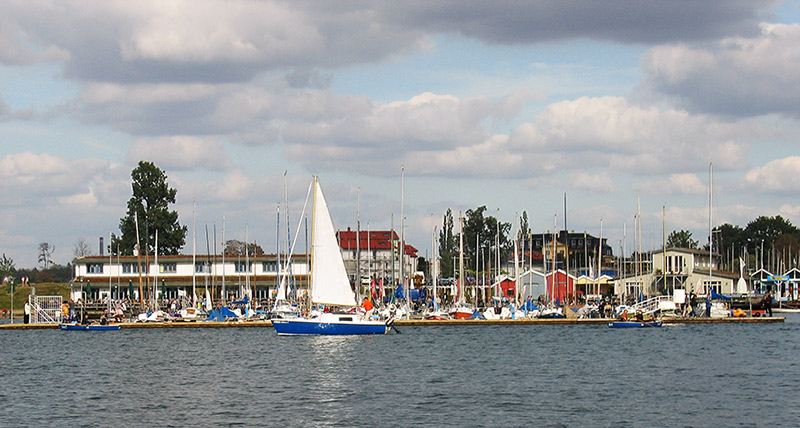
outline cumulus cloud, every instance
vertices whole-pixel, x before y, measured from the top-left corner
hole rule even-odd
[[[727,35],[753,31],[760,12],[776,3],[772,0],[760,1],[740,0],[725,2],[633,2],[616,0],[599,2],[508,2],[499,7],[491,2],[468,2],[450,0],[434,2],[422,1],[377,3],[377,7],[387,11],[382,14],[403,25],[417,27],[428,31],[457,32],[492,43],[515,44],[586,37],[626,43],[657,43],[680,40],[702,40]]]
[[[678,103],[691,111],[736,116],[750,116],[777,113],[793,117],[800,117],[797,89],[800,84],[800,24],[760,24],[761,33],[751,37],[738,37],[726,38],[716,43],[701,46],[679,45],[660,46],[652,49],[643,57],[646,86],[676,99]]]
[[[584,171],[579,171],[572,174],[571,183],[572,188],[596,192],[609,193],[615,192],[617,188],[612,179],[608,175],[607,173],[597,174],[590,174]]]
[[[800,163],[800,156],[791,156],[786,158],[774,160],[761,167],[751,169],[747,173],[745,177],[746,184],[754,190],[761,192],[777,193],[788,192],[795,193],[800,191]]]
[[[224,170],[229,168],[231,163],[225,152],[222,142],[214,138],[205,139],[189,136],[173,136],[148,139],[139,139],[134,142],[126,157],[127,163],[134,164],[141,160],[151,161],[166,169],[183,170],[199,168],[211,170]]]
[[[561,2],[556,5],[533,2],[504,3],[502,7],[489,3],[453,1],[437,2],[359,2],[322,5],[318,2],[242,1],[116,1],[88,4],[81,2],[5,2],[0,10],[0,60],[14,65],[39,61],[62,61],[67,74],[77,80],[121,82],[190,81],[222,82],[247,81],[264,70],[334,67],[386,60],[393,56],[427,48],[429,36],[441,33],[458,33],[491,43],[516,44],[582,38],[592,38],[625,43],[658,43],[715,38],[753,33],[758,16],[775,4],[773,0],[737,0],[725,2],[630,2],[626,1],[582,2]]]
[[[702,182],[696,174],[687,173],[681,174],[670,174],[666,179],[662,179],[640,183],[633,186],[636,191],[664,194],[693,195],[701,195],[707,191],[708,187],[706,183]]]
[[[5,200],[20,206],[39,206],[50,204],[50,198],[56,198],[60,201],[69,201],[77,195],[84,195],[90,192],[90,188],[98,174],[102,174],[107,168],[107,162],[96,159],[84,159],[69,161],[62,157],[48,154],[37,154],[30,152],[9,154],[0,160],[0,199]],[[84,199],[83,202],[92,202],[92,198]]]
[[[145,1],[112,1],[88,5],[81,2],[65,2],[55,7],[48,2],[3,3],[1,12],[0,59],[15,64],[30,62],[32,58],[61,59],[67,75],[75,80],[125,83],[170,81],[219,82],[246,82],[265,70],[307,69],[318,67],[334,67],[382,60],[399,53],[419,49],[425,36],[423,31],[391,22],[378,8],[368,3],[322,7],[317,3],[268,1],[195,1],[181,0],[169,2]]]
[[[516,156],[506,150],[505,136],[488,135],[482,125],[490,118],[506,115],[510,110],[519,109],[522,104],[516,96],[492,102],[485,97],[462,99],[449,95],[423,93],[408,100],[382,104],[360,104],[341,120],[319,121],[312,126],[301,122],[287,124],[283,133],[284,140],[292,145],[287,152],[290,159],[301,162],[313,169],[313,165],[349,169],[359,165],[369,169],[364,173],[381,174],[405,164],[410,171],[432,175],[493,173],[504,175],[509,168],[522,166]]]
[[[737,168],[746,163],[747,145],[734,139],[755,132],[744,123],[728,124],[703,116],[694,116],[682,110],[638,106],[618,97],[583,97],[578,99],[558,102],[549,106],[531,121],[517,127],[510,135],[510,146],[514,151],[532,156],[563,154],[564,166],[580,164],[639,174],[656,174],[666,172],[679,172],[695,170],[708,162],[711,156],[720,168]]]

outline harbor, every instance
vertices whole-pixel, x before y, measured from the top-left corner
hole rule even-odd
[[[562,318],[542,319],[460,319],[438,320],[414,319],[396,320],[393,324],[398,327],[411,326],[478,326],[501,325],[507,326],[522,325],[603,325],[616,319],[597,318],[573,319]],[[257,320],[253,321],[192,321],[134,322],[114,323],[122,329],[161,329],[206,328],[243,328],[274,327],[270,320]],[[679,324],[741,324],[784,323],[787,317],[737,317],[715,318],[692,317],[663,319],[664,325]],[[59,324],[48,323],[26,324],[19,323],[15,324],[0,324],[0,330],[32,330],[59,329]]]

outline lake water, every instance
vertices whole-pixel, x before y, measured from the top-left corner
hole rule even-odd
[[[673,325],[657,329],[609,329],[604,326],[471,326],[399,327],[401,334],[353,337],[278,337],[272,328],[176,329],[133,329],[108,332],[0,331],[0,425],[17,427],[136,426],[270,426],[357,427],[463,426],[638,427],[673,426],[798,426],[800,415],[796,394],[800,372],[800,316],[788,315],[786,323]]]

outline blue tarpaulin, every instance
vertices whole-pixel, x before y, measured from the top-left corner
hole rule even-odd
[[[403,290],[403,286],[401,285],[400,284],[396,290],[395,289],[394,296],[398,299],[405,299],[405,296]]]
[[[412,301],[424,301],[427,297],[427,293],[425,288],[420,288],[422,289],[413,289],[409,290],[410,297]]]
[[[538,306],[533,303],[533,301],[529,300],[523,305],[522,309],[526,311],[532,311],[539,310]]]
[[[225,321],[229,318],[237,318],[236,314],[226,307],[223,307],[219,309],[209,311],[209,317],[206,321]]]
[[[731,297],[727,296],[717,293],[712,289],[710,294],[711,299],[718,299],[731,301]]]
[[[468,318],[466,319],[487,319],[477,310],[475,310],[473,314]]]

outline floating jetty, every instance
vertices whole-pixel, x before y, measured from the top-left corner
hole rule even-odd
[[[576,319],[560,318],[562,319],[513,319],[493,320],[469,319],[435,320],[396,320],[393,325],[400,326],[463,326],[496,325],[605,325],[610,321],[617,320],[610,318]],[[272,327],[271,321],[230,321],[226,322],[210,321],[178,321],[113,323],[123,329],[174,328],[239,328]],[[740,317],[710,318],[696,317],[694,318],[662,318],[664,325],[677,324],[714,324],[767,323],[785,323],[786,317]],[[0,324],[0,330],[26,330],[59,329],[59,324],[20,324]]]

